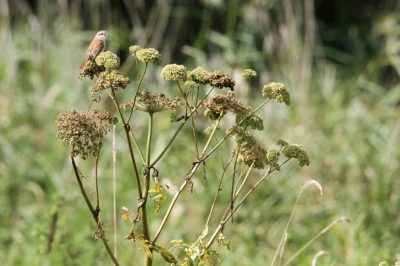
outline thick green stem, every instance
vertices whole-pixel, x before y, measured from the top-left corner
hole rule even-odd
[[[153,127],[153,113],[149,113],[149,119],[148,132],[146,150],[146,172],[144,178],[144,186],[142,194],[143,195],[144,203],[142,204],[140,208],[142,215],[141,220],[142,218],[142,231],[145,239],[148,240],[150,239],[149,232],[147,216],[147,207],[148,193],[150,185],[151,168],[148,166],[150,161],[151,155],[151,146]],[[152,265],[152,259],[148,257],[146,253],[145,254],[145,265],[148,266]]]

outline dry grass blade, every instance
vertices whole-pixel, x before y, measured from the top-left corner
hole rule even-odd
[[[321,187],[320,183],[315,180],[309,180],[302,186],[298,195],[296,201],[294,205],[289,219],[285,228],[284,233],[279,244],[276,252],[272,261],[271,266],[274,265],[276,259],[279,252],[281,254],[280,257],[281,258],[283,253],[284,245],[285,242],[287,238],[287,231],[292,219],[294,212],[294,211],[303,192],[308,186],[313,185],[317,186],[319,190],[321,195],[323,194],[322,185]]]
[[[346,217],[342,217],[340,218],[339,218],[334,221],[322,230],[308,242],[298,251],[284,264],[283,265],[283,266],[287,265],[293,260],[313,242],[320,236],[326,232],[330,229],[335,225],[340,222],[344,221],[350,222],[350,220]]]
[[[318,257],[323,256],[321,255],[326,255],[330,254],[329,252],[325,251],[319,251],[318,254],[317,252],[313,258],[312,262],[312,266],[316,266],[317,261]]]

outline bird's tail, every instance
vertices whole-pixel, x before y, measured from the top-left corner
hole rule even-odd
[[[89,58],[85,58],[85,59],[81,65],[80,65],[79,69],[83,69],[83,68],[86,64],[88,62]]]

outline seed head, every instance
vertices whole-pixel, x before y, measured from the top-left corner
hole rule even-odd
[[[105,67],[101,65],[101,66],[96,64],[96,62],[94,61],[89,60],[80,72],[79,74],[79,78],[81,79],[84,77],[88,77],[91,79],[93,79],[95,75],[98,76],[101,72],[105,71]]]
[[[229,111],[235,114],[247,113],[250,111],[250,107],[244,105],[243,102],[234,98],[234,94],[231,90],[226,94],[218,94],[203,103],[206,109],[205,116],[212,120],[215,120],[219,118],[221,114],[224,115]]]
[[[129,101],[126,103],[121,105],[122,108],[133,108],[142,111],[150,113],[154,113],[163,111],[169,109],[175,110],[184,103],[178,98],[173,99],[169,98],[163,93],[155,93],[153,94],[146,91],[142,91],[140,95],[134,103],[134,99]]]
[[[80,155],[82,159],[86,159],[90,153],[94,156],[97,156],[102,146],[102,138],[110,129],[111,125],[115,125],[118,121],[116,117],[112,116],[109,112],[105,111],[93,110],[87,114],[83,113],[79,113],[75,110],[59,114],[56,120],[58,131],[57,137],[62,140],[63,145],[67,145],[71,144],[72,147],[71,156],[75,157]]]
[[[225,87],[230,88],[233,92],[235,84],[235,81],[230,78],[226,74],[219,70],[215,70],[217,71],[209,72],[205,75],[204,75],[201,83],[205,84],[209,84],[214,87],[220,88],[221,89]]]
[[[91,89],[92,92],[96,92],[110,88],[117,91],[118,87],[119,87],[124,89],[130,82],[129,78],[125,77],[115,70],[110,71],[112,72],[107,71],[102,74],[98,79],[95,84]]]

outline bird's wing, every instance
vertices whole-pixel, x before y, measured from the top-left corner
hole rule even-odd
[[[87,58],[91,59],[89,60],[94,60],[104,49],[104,42],[101,40],[97,38],[95,38],[90,44],[87,53]]]

